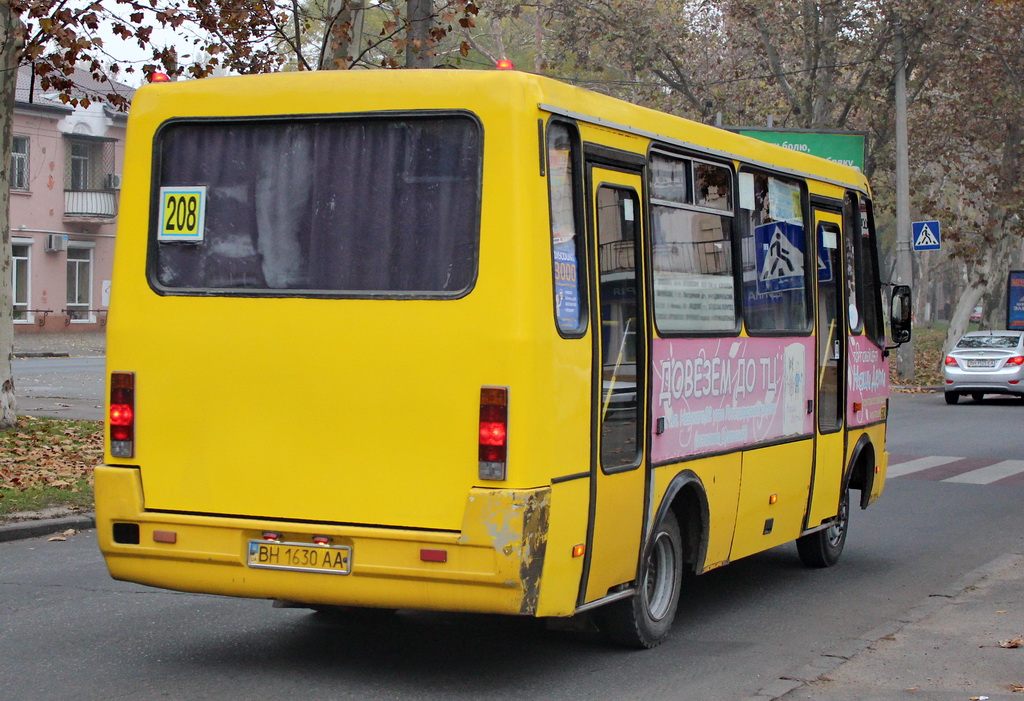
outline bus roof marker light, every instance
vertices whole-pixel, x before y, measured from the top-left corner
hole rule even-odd
[[[478,477],[482,480],[501,481],[506,479],[507,467],[508,396],[508,387],[481,387],[480,397],[478,435]]]
[[[149,83],[155,83],[172,82],[168,74],[160,72],[154,72],[150,74]]]
[[[499,59],[496,64],[496,68],[499,70],[514,70],[515,68],[514,64],[511,60],[507,59]]]

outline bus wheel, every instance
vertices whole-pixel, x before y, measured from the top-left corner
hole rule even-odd
[[[625,646],[636,648],[653,648],[666,639],[671,628],[679,601],[683,562],[681,533],[675,515],[669,510],[655,530],[645,559],[641,567],[634,596],[605,606],[596,611],[599,624],[605,635],[612,641]]]
[[[835,522],[827,528],[797,539],[797,548],[800,559],[807,567],[829,567],[837,563],[844,547],[849,525],[850,503],[849,490],[845,490],[843,494]]]

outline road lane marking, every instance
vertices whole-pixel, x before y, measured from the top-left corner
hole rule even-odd
[[[925,456],[894,465],[890,464],[887,471],[887,478],[899,477],[964,459],[960,457],[936,456]]]
[[[1006,460],[994,464],[941,480],[947,482],[952,482],[984,485],[1024,472],[1024,460]]]

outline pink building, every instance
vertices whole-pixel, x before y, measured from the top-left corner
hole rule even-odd
[[[134,91],[126,85],[96,83],[87,72],[77,71],[74,78],[81,90],[79,97],[89,97],[90,106],[73,108],[61,102],[55,94],[44,92],[27,67],[19,70],[13,126],[10,220],[13,250],[14,333],[52,332],[57,333],[101,330],[106,323],[127,114],[116,111],[102,102],[102,96],[114,91],[129,96]]]

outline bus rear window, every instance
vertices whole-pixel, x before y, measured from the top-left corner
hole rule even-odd
[[[471,289],[477,270],[482,141],[479,123],[466,115],[418,117],[225,120],[168,123],[159,133],[155,149],[156,175],[150,277],[156,287],[167,291],[236,294],[456,297]]]

